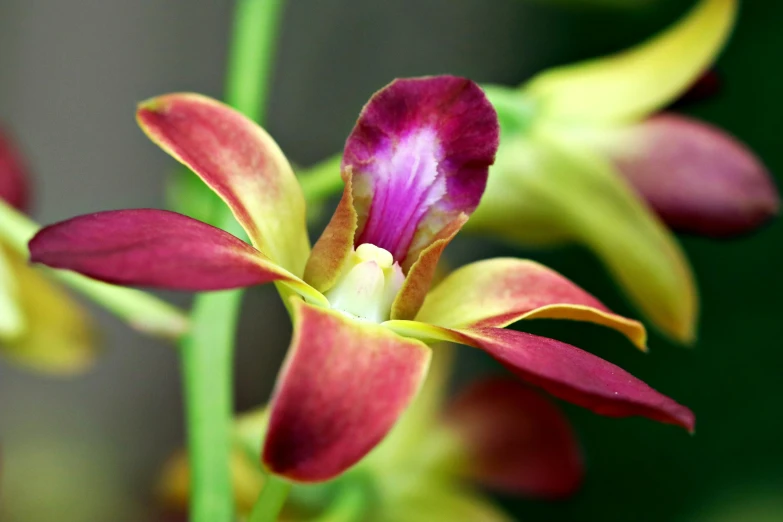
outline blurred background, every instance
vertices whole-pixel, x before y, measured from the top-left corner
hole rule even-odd
[[[645,420],[604,418],[564,405],[583,444],[589,473],[583,490],[568,502],[552,503],[503,498],[501,503],[519,520],[617,521],[634,520],[783,520],[783,421],[780,384],[783,373],[783,323],[779,301],[783,291],[783,223],[777,222],[749,237],[727,242],[682,237],[699,282],[703,308],[698,342],[692,350],[672,345],[653,332],[648,356],[635,351],[617,335],[588,325],[536,322],[525,329],[573,343],[614,362],[695,411],[698,421],[696,435]],[[231,1],[180,2],[105,0],[0,0],[0,119],[23,147],[36,176],[35,217],[45,223],[97,210],[164,206],[163,184],[173,162],[143,136],[134,121],[135,102],[168,91],[189,90],[220,97],[232,5]],[[621,49],[667,26],[694,2],[649,0],[634,8],[596,10],[561,2],[513,0],[400,0],[391,3],[354,0],[298,0],[286,6],[267,127],[293,161],[307,165],[339,150],[368,96],[395,77],[443,73],[464,75],[481,82],[517,84],[546,67]],[[118,522],[151,520],[155,479],[164,459],[183,442],[178,357],[171,346],[144,338],[97,308],[106,353],[92,373],[74,380],[48,379],[0,365],[0,436],[3,460],[0,521]],[[727,129],[754,149],[773,173],[783,173],[781,73],[783,3],[755,0],[744,2],[734,37],[716,67],[724,82],[720,95],[683,110]],[[289,339],[288,320],[271,286],[246,293],[237,364],[237,409],[246,409],[266,400]],[[450,249],[457,262],[493,255],[531,256],[566,274],[620,313],[634,314],[596,260],[582,248],[524,252],[464,237]],[[460,352],[458,382],[498,369],[486,356],[466,350]],[[188,296],[165,295],[185,306]]]

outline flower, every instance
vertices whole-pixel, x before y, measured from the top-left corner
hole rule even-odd
[[[655,114],[680,97],[711,66],[731,31],[737,8],[736,0],[703,0],[676,25],[647,42],[616,55],[544,71],[518,89],[487,86],[487,92],[499,113],[502,132],[501,146],[484,197],[467,228],[525,245],[544,246],[568,242],[580,242],[594,251],[638,307],[664,333],[680,342],[691,342],[695,336],[698,308],[696,285],[685,255],[664,223],[679,231],[723,238],[756,229],[777,213],[779,202],[775,186],[763,165],[745,145],[713,126],[673,113]]]
[[[452,400],[446,401],[446,387],[452,357],[448,346],[440,345],[427,380],[420,394],[386,439],[352,470],[324,486],[295,485],[281,519],[289,521],[311,520],[321,512],[327,512],[349,494],[363,498],[353,518],[372,522],[427,521],[499,522],[509,520],[472,482],[508,494],[550,499],[562,498],[573,494],[581,483],[584,471],[580,452],[574,435],[566,419],[551,401],[518,381],[503,377],[486,377],[472,383]],[[235,502],[239,516],[248,516],[266,480],[258,461],[258,440],[264,439],[269,411],[260,409],[240,416],[235,422],[232,455],[232,472]],[[186,454],[180,450],[166,462],[157,492],[168,516],[186,515],[190,491],[190,472]]]
[[[693,430],[693,413],[607,361],[558,341],[502,328],[525,317],[585,320],[614,328],[644,349],[646,335],[642,324],[613,314],[597,300],[556,273],[535,263],[514,259],[493,259],[468,265],[454,272],[429,293],[438,258],[479,202],[497,146],[498,126],[495,112],[478,85],[463,78],[440,76],[395,81],[370,98],[346,143],[342,167],[345,189],[334,215],[311,251],[305,227],[305,206],[300,187],[283,153],[267,133],[236,111],[212,99],[193,94],[171,94],[142,103],[137,113],[140,126],[156,143],[195,172],[228,204],[254,246],[218,228],[172,212],[150,209],[101,212],[71,219],[42,229],[30,242],[31,260],[118,284],[205,291],[276,282],[294,322],[293,339],[276,384],[262,459],[268,471],[300,483],[330,480],[356,463],[383,439],[418,391],[426,375],[432,350],[422,341],[452,341],[484,350],[525,380],[567,400],[608,416],[640,415]]]
[[[0,243],[0,353],[7,359],[25,368],[51,374],[71,374],[86,370],[94,360],[95,348],[93,327],[86,312],[68,297],[60,288],[52,284],[36,270],[28,266],[25,260],[8,246]],[[0,199],[20,211],[27,209],[30,190],[25,162],[8,136],[0,131]]]

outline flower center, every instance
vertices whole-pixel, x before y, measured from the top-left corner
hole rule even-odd
[[[329,301],[331,308],[338,310],[359,319],[379,323],[389,319],[392,304],[404,281],[404,275],[399,265],[388,251],[369,243],[365,243],[358,246],[350,257],[337,282],[325,295]]]

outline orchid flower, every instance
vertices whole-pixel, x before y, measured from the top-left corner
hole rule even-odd
[[[420,521],[503,522],[511,520],[473,485],[480,485],[505,494],[545,499],[559,499],[573,494],[580,484],[584,473],[580,451],[568,421],[550,400],[516,380],[497,376],[483,378],[471,384],[450,401],[446,401],[450,356],[448,346],[440,345],[422,391],[386,439],[351,471],[322,486],[295,485],[281,519],[292,522],[308,520],[339,505],[341,499],[353,494],[361,497],[350,519],[377,522]],[[232,461],[234,498],[239,516],[248,516],[265,482],[265,476],[258,463],[258,440],[263,439],[268,420],[268,410],[260,409],[240,416],[235,422]],[[159,498],[168,515],[186,515],[190,490],[190,472],[186,454],[180,450],[166,462],[158,488]]]
[[[262,459],[268,471],[293,481],[314,482],[329,480],[354,465],[382,440],[417,393],[427,373],[431,350],[424,341],[452,341],[484,350],[530,384],[601,414],[619,417],[638,415],[693,430],[693,413],[612,364],[572,346],[554,340],[503,328],[523,318],[575,319],[605,325],[621,332],[640,348],[645,348],[646,333],[641,323],[612,314],[603,304],[558,274],[533,262],[514,259],[493,259],[462,267],[429,292],[439,256],[479,203],[497,147],[499,129],[495,111],[480,88],[469,80],[448,76],[396,80],[370,98],[346,143],[341,171],[346,187],[333,217],[311,251],[305,227],[305,205],[299,185],[283,153],[268,134],[246,117],[217,101],[195,94],[170,94],[141,103],[137,115],[142,129],[161,147],[192,170],[228,204],[253,245],[217,228],[173,212],[151,209],[111,211],[77,217],[42,229],[30,242],[31,260],[118,284],[201,291],[234,288],[275,282],[294,321],[293,339],[275,389]]]
[[[96,351],[93,327],[87,313],[62,290],[47,280],[40,272],[28,266],[25,259],[6,245],[0,244],[0,354],[23,367],[51,374],[71,374],[85,370],[93,362]],[[8,136],[0,132],[0,199],[22,212],[27,208],[30,190],[25,162]]]
[[[736,235],[757,228],[778,211],[778,194],[764,166],[745,145],[713,126],[678,114],[656,113],[676,100],[712,65],[731,32],[737,9],[737,0],[702,0],[689,14],[671,28],[639,46],[608,57],[544,71],[518,89],[487,86],[487,92],[499,113],[502,131],[501,146],[481,204],[468,225],[472,230],[524,245],[543,246],[568,242],[580,242],[594,251],[645,315],[665,334],[683,343],[694,340],[698,310],[696,285],[685,255],[665,223],[675,230],[716,237]]]

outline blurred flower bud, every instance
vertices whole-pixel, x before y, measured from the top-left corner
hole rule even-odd
[[[777,214],[779,207],[779,197],[773,181],[762,163],[746,146],[716,127],[674,114],[661,114],[638,124],[608,132],[597,148],[603,147],[618,169],[667,224],[676,230],[710,236],[730,236],[754,230]]]

